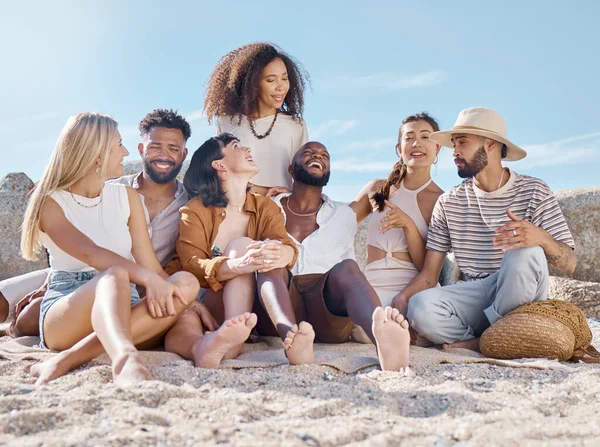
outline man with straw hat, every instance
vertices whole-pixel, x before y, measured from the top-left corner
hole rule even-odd
[[[452,130],[431,133],[430,138],[443,146],[454,148],[454,156],[459,175],[464,181],[441,196],[435,206],[430,224],[427,242],[427,252],[423,269],[394,300],[394,305],[407,315],[411,325],[421,336],[436,344],[478,350],[480,334],[490,325],[507,313],[524,304],[547,299],[549,291],[548,263],[571,275],[575,268],[574,241],[553,193],[543,180],[517,173],[502,166],[502,161],[515,161],[526,157],[526,152],[507,138],[506,124],[501,115],[493,110],[484,108],[471,108],[461,111]],[[446,287],[435,287],[446,255],[448,251],[453,251],[461,273],[460,282]]]

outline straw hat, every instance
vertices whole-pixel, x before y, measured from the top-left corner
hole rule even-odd
[[[481,352],[488,357],[504,359],[527,358],[549,358],[599,363],[600,355],[591,344],[592,340],[592,335],[583,312],[576,306],[571,303],[555,300],[546,300],[527,304],[516,309],[497,321],[482,334],[480,341]]]
[[[485,108],[470,108],[461,111],[453,128],[448,131],[441,131],[435,132],[430,135],[430,139],[443,146],[453,148],[454,144],[451,139],[453,134],[471,134],[489,138],[507,145],[507,157],[502,160],[515,161],[524,158],[527,154],[527,152],[507,139],[507,128],[505,120],[500,114],[493,110]]]

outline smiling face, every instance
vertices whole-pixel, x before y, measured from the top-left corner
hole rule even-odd
[[[108,158],[106,168],[106,179],[111,179],[120,177],[124,175],[123,165],[122,165],[124,157],[130,154],[129,153],[122,143],[122,139],[120,133],[117,131],[115,135],[110,149],[108,154]]]
[[[317,142],[308,142],[298,152],[294,158],[293,164],[290,167],[290,173],[295,181],[303,183],[310,186],[322,187],[327,185],[330,175],[330,156],[325,146]]]
[[[260,75],[259,92],[258,100],[261,109],[269,110],[280,109],[289,90],[290,86],[288,75],[287,68],[282,59],[277,58],[265,66]]]
[[[219,167],[222,167],[224,171],[230,174],[248,174],[255,175],[259,170],[252,157],[250,148],[244,146],[237,140],[233,140],[222,149],[222,152],[224,156],[221,160],[217,160],[213,162],[219,164]]]
[[[399,144],[398,144],[404,164],[410,167],[430,167],[435,161],[435,159],[440,150],[440,146],[428,138],[434,131],[433,127],[426,120],[419,120],[406,123],[402,126],[401,137]]]
[[[143,161],[144,167],[144,171],[153,182],[160,184],[164,184],[170,182],[177,176],[180,171],[187,154],[184,135],[180,129],[176,129],[161,127],[153,127],[144,138],[144,142],[138,145],[138,149]]]

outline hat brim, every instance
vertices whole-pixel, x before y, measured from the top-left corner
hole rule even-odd
[[[516,161],[525,158],[527,154],[525,150],[516,145],[509,140],[493,132],[476,129],[454,129],[449,131],[440,131],[430,134],[430,139],[439,144],[446,147],[454,148],[454,144],[452,141],[452,136],[460,134],[469,134],[476,135],[492,139],[501,142],[507,146],[507,156],[501,160],[508,161]]]

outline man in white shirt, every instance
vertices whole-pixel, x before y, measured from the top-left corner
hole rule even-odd
[[[299,253],[297,263],[293,266],[289,289],[298,321],[308,321],[314,328],[317,342],[339,343],[348,341],[354,324],[359,325],[377,347],[382,370],[399,371],[407,368],[409,343],[408,324],[397,310],[389,308],[382,309],[377,295],[364,276],[354,258],[353,242],[357,227],[356,215],[350,207],[332,201],[321,192],[330,177],[330,156],[325,146],[317,142],[308,142],[298,150],[288,170],[294,180],[292,193],[280,195],[274,199],[284,212],[286,229],[297,245]]]
[[[183,186],[176,178],[187,155],[186,143],[191,135],[191,129],[185,118],[172,110],[164,109],[156,109],[144,117],[139,124],[139,129],[142,140],[137,147],[143,162],[143,169],[140,173],[119,178],[111,181],[130,186],[138,190],[142,199],[152,242],[160,263],[164,266],[172,259],[175,252],[175,242],[179,233],[179,209],[190,199]],[[45,292],[45,286],[48,270],[41,270],[5,280],[0,282],[0,307],[12,308],[15,320],[2,331],[9,336],[38,335],[39,305]],[[0,312],[1,321],[8,317]],[[195,303],[195,307],[201,307]]]

